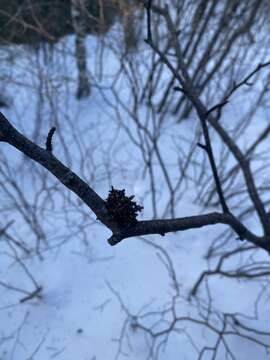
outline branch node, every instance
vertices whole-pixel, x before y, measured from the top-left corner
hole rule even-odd
[[[244,241],[245,239],[241,236],[240,236],[235,239],[238,241]]]
[[[215,105],[206,112],[205,116],[208,117],[213,111],[218,110],[220,113],[221,109],[229,102],[227,99],[225,100],[220,103]]]

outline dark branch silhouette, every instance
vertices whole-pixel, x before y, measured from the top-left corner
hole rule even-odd
[[[257,236],[247,229],[238,219],[228,212],[220,213],[216,212],[195,216],[170,219],[139,221],[133,224],[120,224],[114,220],[108,211],[106,203],[92,188],[70,169],[67,167],[50,152],[33,143],[14,128],[4,115],[0,112],[0,140],[7,143],[16,148],[24,154],[44,167],[51,173],[66,187],[76,194],[95,214],[98,220],[102,222],[114,234],[108,239],[109,245],[115,245],[127,238],[143,235],[157,234],[162,235],[171,232],[181,231],[198,228],[209,225],[220,224],[224,224],[231,227],[240,239],[245,239],[258,246],[268,251],[270,248],[270,242],[268,238]]]

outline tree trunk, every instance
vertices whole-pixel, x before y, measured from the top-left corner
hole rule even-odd
[[[75,41],[76,51],[75,49],[76,56],[76,60],[78,72],[78,81],[76,97],[79,99],[89,96],[91,91],[90,87],[90,83],[88,75],[87,64],[87,53],[85,41],[86,36],[84,11],[85,7],[85,0],[71,0],[71,17],[76,39]]]

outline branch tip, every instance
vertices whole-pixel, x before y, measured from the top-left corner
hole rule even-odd
[[[46,144],[46,151],[51,152],[52,152],[52,139],[54,134],[56,130],[56,127],[52,127],[49,132],[47,137]]]
[[[120,241],[121,243],[122,238],[118,237],[117,235],[113,234],[107,241],[109,245],[114,246],[118,244]]]
[[[203,144],[198,142],[197,145],[197,146],[206,151],[207,151],[207,146]]]

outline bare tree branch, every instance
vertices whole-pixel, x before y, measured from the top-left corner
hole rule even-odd
[[[142,235],[158,234],[163,235],[169,232],[182,231],[215,224],[224,224],[228,225],[236,232],[240,239],[245,239],[258,246],[266,250],[270,249],[270,242],[263,237],[258,237],[250,231],[230,213],[218,213],[216,212],[203,215],[194,216],[175,219],[159,220],[139,221],[132,225],[128,224],[120,227],[112,218],[108,211],[105,201],[85,182],[49,152],[40,147],[29,140],[16,130],[2,113],[0,113],[0,140],[8,143],[44,167],[51,173],[65,186],[73,192],[94,212],[97,217],[113,234],[108,241],[110,245],[115,245],[126,238]]]
[[[245,157],[237,145],[222,126],[216,120],[211,114],[207,108],[200,99],[194,86],[193,85],[184,62],[181,49],[174,28],[172,20],[169,13],[168,6],[164,8],[154,6],[151,8],[165,19],[168,29],[173,39],[178,65],[178,69],[176,69],[166,56],[152,40],[147,39],[146,41],[155,52],[159,55],[160,59],[169,69],[178,81],[183,91],[195,108],[203,128],[205,138],[206,140],[208,131],[206,125],[206,121],[210,123],[228,147],[240,166],[244,176],[248,192],[256,210],[263,227],[265,235],[270,238],[270,220],[266,210],[257,190],[253,176],[251,172],[249,161]],[[209,158],[215,181],[216,187],[223,210],[223,212],[226,208],[226,204],[220,183],[217,173],[212,150]],[[268,61],[266,64],[260,64],[251,74],[252,77],[258,70],[270,64]],[[250,77],[248,75],[242,83],[245,84]]]

